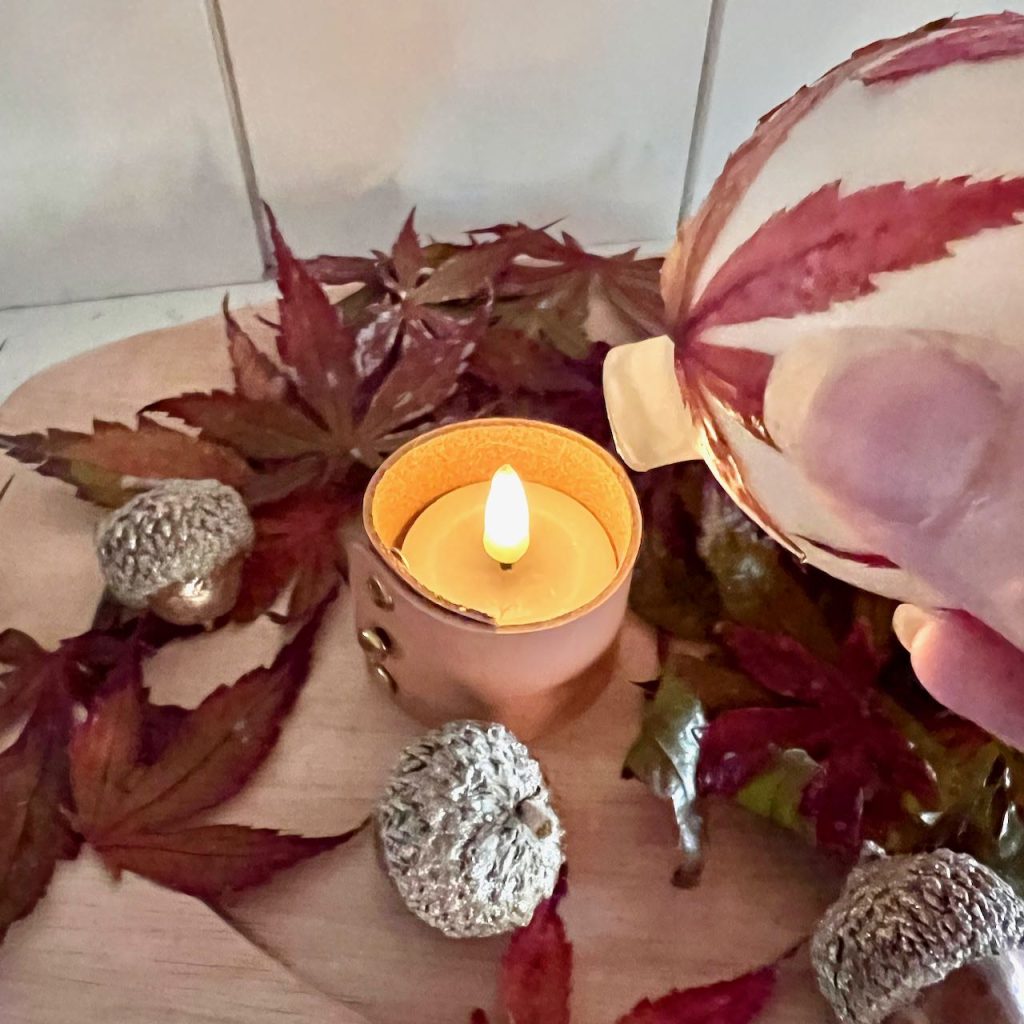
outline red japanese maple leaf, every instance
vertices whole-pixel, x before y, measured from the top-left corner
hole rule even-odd
[[[0,719],[14,724],[16,712],[30,711],[17,740],[0,755],[0,941],[11,924],[29,913],[43,895],[59,859],[74,856],[82,840],[92,844],[112,871],[130,870],[176,890],[207,899],[263,881],[278,870],[345,842],[359,830],[312,838],[238,825],[208,825],[194,820],[240,791],[265,760],[308,675],[314,639],[330,596],[270,665],[247,673],[233,685],[217,688],[195,709],[152,704],[142,681],[142,662],[161,645],[188,632],[146,617],[111,631],[90,631],[47,652],[24,634],[11,630],[0,634],[0,663],[10,667],[0,676]],[[85,720],[73,725],[72,709],[76,700],[88,708]]]
[[[45,892],[59,860],[75,856],[81,841],[68,821],[71,798],[68,774],[67,744],[72,724],[73,700],[88,698],[106,667],[124,647],[119,636],[91,632],[63,643],[56,651],[47,651],[21,631],[7,630],[0,634],[0,665],[7,666],[0,676],[0,733],[24,719],[19,736],[0,756],[0,942],[11,924],[28,914]]]
[[[500,987],[503,1006],[510,1024],[569,1024],[573,960],[573,948],[559,912],[559,905],[568,891],[564,872],[553,895],[539,906],[529,924],[513,933],[503,958]],[[748,1024],[756,1018],[769,1002],[775,987],[778,967],[770,965],[731,980],[685,990],[675,990],[656,1000],[642,999],[615,1024]],[[471,1024],[487,1024],[488,1018],[484,1011],[476,1009],[470,1017]]]
[[[835,664],[819,659],[791,637],[738,626],[729,627],[723,636],[741,668],[756,682],[787,701],[785,706],[753,707],[727,711],[712,720],[702,740],[698,776],[701,793],[733,796],[770,765],[781,751],[800,748],[819,764],[803,791],[800,811],[814,822],[819,845],[852,854],[858,853],[865,838],[882,839],[888,825],[901,819],[905,795],[911,794],[927,807],[938,797],[933,771],[885,713],[875,682],[884,660],[872,646],[867,628],[858,623],[850,633]]]
[[[67,823],[65,811],[68,801],[68,785],[66,743],[71,722],[71,705],[65,693],[55,689],[42,695],[17,740],[0,754],[0,942],[11,924],[29,914],[44,894],[59,860],[73,857],[77,853],[79,842]]]
[[[73,729],[69,750],[75,826],[115,874],[126,868],[176,890],[209,899],[261,882],[276,871],[347,842],[359,829],[324,837],[309,838],[242,826],[195,824],[196,817],[235,795],[260,767],[278,739],[282,721],[293,706],[309,672],[313,643],[326,607],[325,601],[269,667],[252,670],[232,685],[216,688],[195,710],[160,711],[159,729],[145,727],[154,710],[142,686],[142,659],[138,645],[131,644],[82,722]]]

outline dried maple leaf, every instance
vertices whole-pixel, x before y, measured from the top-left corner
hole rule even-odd
[[[567,890],[564,872],[552,897],[540,904],[529,924],[513,933],[502,961],[501,997],[509,1024],[570,1024],[569,999],[572,985],[573,949],[559,912],[559,905]],[[616,1024],[750,1024],[768,1003],[774,992],[778,970],[777,965],[772,964],[731,980],[685,990],[675,990],[656,1000],[643,999],[618,1020]],[[478,1008],[471,1015],[469,1024],[487,1024],[488,1017]]]
[[[13,628],[0,632],[0,665],[8,667],[0,673],[0,734],[12,726],[34,706],[42,686],[42,669],[47,652],[25,633]]]
[[[76,855],[80,840],[70,827],[71,795],[68,774],[67,742],[70,734],[72,701],[89,697],[109,663],[125,648],[121,635],[91,632],[62,643],[55,652],[45,650],[25,634],[15,630],[0,632],[0,661],[11,668],[0,677],[0,732],[13,725],[28,713],[17,740],[0,754],[0,942],[11,923],[28,914],[44,893],[58,860]]]
[[[340,524],[357,506],[352,495],[311,494],[296,495],[287,500],[258,509],[254,516],[256,539],[254,548],[244,567],[241,589],[233,614],[237,621],[251,621],[271,608],[280,594],[291,584],[285,619],[299,619],[321,602],[339,580],[345,568],[345,557],[339,533]]]
[[[291,384],[289,380],[267,355],[260,351],[249,336],[230,313],[227,293],[222,301],[222,312],[227,336],[229,356],[237,395],[254,402],[267,401],[282,401],[292,396]]]
[[[404,227],[388,263],[398,288],[409,288],[393,300],[384,285],[382,299],[366,308],[361,318],[348,322],[303,263],[295,258],[268,209],[281,293],[277,339],[278,355],[293,376],[289,381],[262,355],[237,323],[227,319],[236,392],[192,393],[154,403],[149,409],[171,415],[200,430],[203,438],[229,445],[264,471],[277,460],[316,459],[313,470],[294,479],[295,488],[317,477],[340,485],[356,462],[373,468],[414,429],[420,429],[453,394],[486,319],[476,311],[460,316],[437,313],[422,302],[411,282],[418,278],[424,258],[410,220]],[[279,487],[276,498],[288,493]]]
[[[282,724],[308,677],[314,639],[329,601],[325,601],[269,666],[248,672],[232,685],[217,688],[194,710],[159,708],[149,703],[142,684],[140,643],[130,643],[100,693],[93,699],[86,719],[73,729],[69,750],[76,827],[115,874],[125,868],[182,892],[206,898],[263,881],[275,871],[346,842],[357,830],[333,836],[310,838],[239,825],[195,825],[192,819],[235,795],[262,764],[276,742]]]
[[[43,896],[59,859],[74,857],[78,844],[65,819],[68,798],[66,745],[71,711],[67,695],[54,689],[43,694],[15,743],[0,754],[0,942],[12,923],[26,916]]]
[[[206,900],[213,900],[229,892],[261,884],[278,871],[342,845],[359,833],[362,826],[340,834],[323,837],[307,837],[238,825],[209,825],[147,833],[137,833],[122,841],[115,837],[105,842],[100,851],[105,863],[115,874],[128,870],[174,890]]]
[[[282,723],[300,693],[311,664],[312,646],[326,606],[322,606],[283,648],[270,666],[254,669],[229,686],[219,686],[181,720],[157,762],[141,764],[142,720],[145,696],[142,686],[141,657],[137,648],[130,649],[109,680],[109,689],[94,700],[86,720],[75,727],[70,746],[72,781],[79,829],[94,846],[101,846],[109,837],[157,829],[184,821],[227,800],[243,787],[276,743]]]
[[[243,488],[252,474],[245,461],[231,449],[207,440],[196,439],[142,417],[134,428],[119,423],[95,421],[91,434],[53,429],[40,433],[20,435],[0,435],[0,447],[17,460],[34,466],[40,474],[58,478],[74,485],[78,495],[99,505],[115,507],[137,492],[132,480],[165,477],[218,480],[235,488]]]
[[[887,829],[905,815],[904,800],[908,793],[925,806],[933,806],[938,797],[934,773],[885,711],[874,684],[882,663],[862,624],[856,624],[834,664],[817,657],[792,638],[743,627],[729,627],[725,641],[742,669],[764,688],[787,701],[786,706],[752,707],[727,711],[712,720],[702,740],[699,773],[700,793],[735,795],[770,766],[779,752],[798,747],[819,763],[802,792],[800,811],[815,823],[818,845],[856,855],[865,838],[884,839]]]
[[[514,265],[498,287],[495,314],[498,324],[533,339],[543,339],[570,358],[585,358],[596,338],[589,333],[587,321],[595,305],[603,304],[637,339],[658,334],[664,330],[664,312],[659,282],[662,259],[637,259],[636,248],[606,257],[587,252],[571,234],[563,233],[560,243],[543,231],[527,238],[521,243],[533,263]],[[500,225],[489,229],[501,238],[518,238],[523,226]]]
[[[1024,15],[1009,11],[956,20],[948,24],[942,33],[907,48],[887,59],[873,64],[856,77],[867,85],[900,81],[962,62],[980,62],[1024,54]]]

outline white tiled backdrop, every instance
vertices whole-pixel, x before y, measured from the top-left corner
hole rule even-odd
[[[699,202],[729,151],[747,135],[758,116],[861,44],[943,15],[1024,7],[1024,0],[254,0],[0,0],[0,396],[38,366],[111,337],[212,310],[224,286],[256,282],[264,276],[266,242],[256,208],[260,195],[273,205],[289,238],[301,252],[356,252],[387,243],[413,204],[422,230],[441,235],[503,219],[558,219],[589,243],[668,242],[682,203]],[[83,301],[205,287],[198,293],[100,303]],[[78,302],[62,311],[15,309]],[[240,298],[265,294],[252,287],[237,290]]]

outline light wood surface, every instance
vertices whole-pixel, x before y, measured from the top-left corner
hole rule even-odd
[[[300,1020],[435,1024],[464,1021],[475,1005],[494,1009],[500,940],[455,942],[432,932],[403,910],[379,867],[370,835],[231,899],[218,914],[199,903],[128,876],[115,885],[90,857],[62,867],[41,910],[13,928],[0,953],[0,1020],[21,1024],[247,1021],[256,1024],[288,1015]],[[533,745],[554,789],[568,834],[570,894],[562,908],[576,952],[574,1019],[579,1024],[609,1024],[642,997],[729,977],[770,960],[807,934],[837,887],[830,865],[785,834],[728,807],[714,808],[706,876],[698,889],[683,893],[668,884],[676,855],[670,811],[639,784],[619,779],[621,759],[636,730],[640,696],[629,680],[650,677],[654,668],[651,640],[637,623],[629,623],[623,638],[619,669],[610,688],[581,719]],[[325,624],[312,677],[268,763],[247,790],[219,812],[217,818],[320,834],[350,827],[369,813],[398,750],[420,730],[364,677],[361,655],[352,639],[349,602],[342,598]],[[220,322],[214,318],[112,344],[36,376],[0,406],[0,433],[54,426],[85,430],[92,417],[130,420],[136,408],[161,396],[230,384]],[[87,627],[100,589],[90,541],[97,512],[71,495],[69,488],[0,459],[0,481],[17,474],[0,510],[0,626],[18,626],[47,644]],[[154,659],[147,677],[157,699],[194,704],[209,690],[272,656],[282,638],[278,627],[263,621],[169,647]],[[825,1014],[802,957],[787,966],[781,995],[763,1019],[768,1024],[820,1024]],[[265,342],[267,334],[250,316],[242,319]]]

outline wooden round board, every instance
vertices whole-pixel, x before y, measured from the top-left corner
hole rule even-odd
[[[458,1024],[478,1005],[496,1014],[498,964],[505,941],[449,941],[405,912],[379,866],[371,833],[295,869],[214,909],[127,876],[117,884],[88,855],[61,867],[44,908],[13,927],[0,953],[0,1007],[19,1024],[59,1024],[82,1019],[83,993],[108,992],[107,1018],[136,1022],[235,1020],[222,1009],[235,998],[249,1024],[275,1020],[285,1012],[308,1020],[365,1020],[380,1024]],[[620,780],[621,760],[637,728],[641,696],[630,680],[649,678],[655,670],[651,638],[633,621],[624,632],[619,666],[611,686],[580,719],[532,745],[551,782],[567,832],[570,890],[562,910],[575,951],[573,1018],[579,1024],[610,1024],[641,998],[728,978],[771,960],[808,934],[836,890],[837,876],[823,859],[780,830],[729,807],[712,808],[707,868],[699,888],[683,892],[669,884],[677,853],[670,810],[638,783]],[[422,729],[368,681],[352,632],[349,602],[342,596],[323,627],[312,676],[268,763],[246,790],[218,813],[217,818],[314,834],[342,831],[368,816],[399,749]],[[161,396],[231,385],[221,321],[218,317],[117,342],[46,371],[24,385],[0,409],[0,433],[55,427],[88,430],[93,418],[131,422],[137,409]],[[16,476],[0,508],[0,627],[21,627],[46,645],[87,628],[101,589],[92,551],[92,527],[99,513],[58,483],[1,458],[0,481]],[[214,687],[271,658],[283,637],[280,628],[264,620],[172,645],[157,656],[146,673],[156,699],[193,705]],[[819,1024],[825,1015],[803,955],[788,963],[779,995],[762,1021]],[[166,933],[181,924],[178,948],[203,969],[187,978],[169,1014],[153,941],[150,920]],[[256,994],[233,958],[229,924],[275,961]],[[150,917],[81,913],[71,923],[57,901],[73,898],[80,909],[129,898],[133,907],[151,907]],[[269,352],[270,334],[248,310],[240,319]]]

